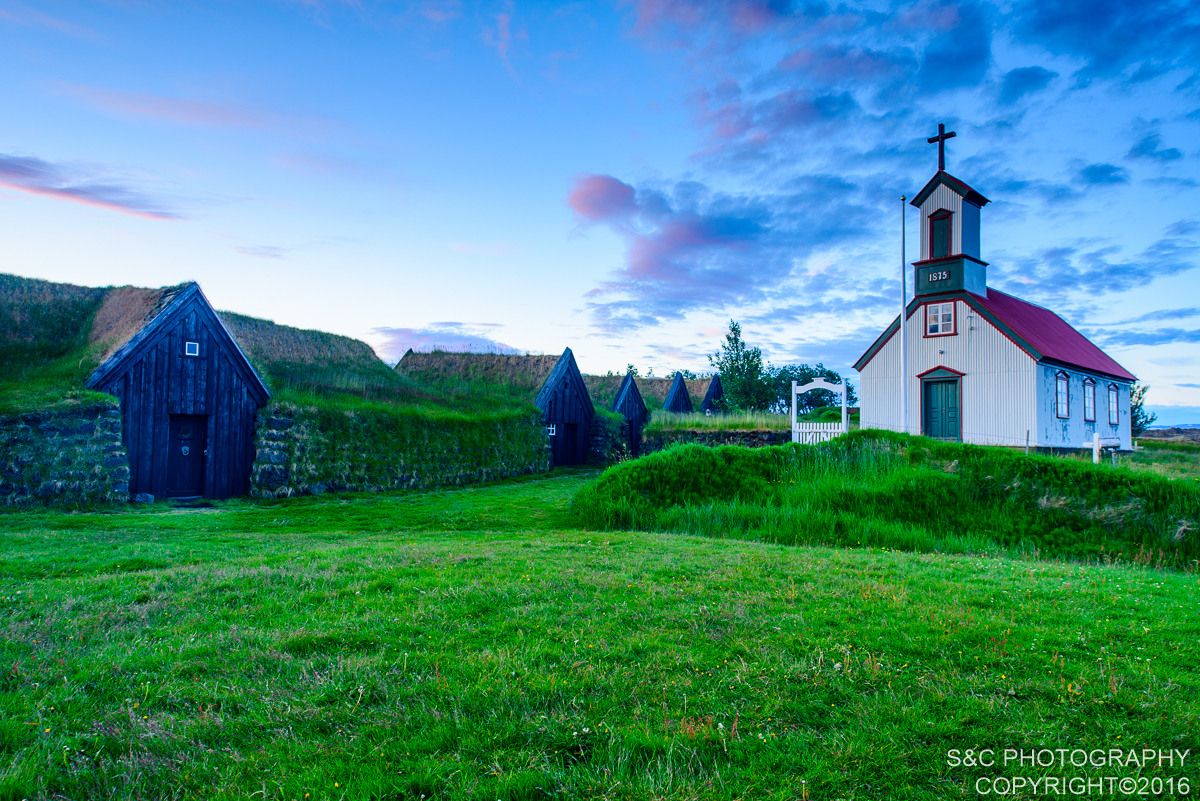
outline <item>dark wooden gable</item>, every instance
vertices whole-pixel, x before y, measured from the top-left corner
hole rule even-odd
[[[694,409],[682,372],[678,372],[668,392],[663,405],[664,411],[682,413],[692,413]]]
[[[714,412],[718,411],[717,402],[723,398],[723,388],[720,378],[720,374],[713,375],[701,406],[701,412]]]
[[[269,398],[269,392],[195,282],[180,292],[147,324],[94,372],[87,386],[116,396],[120,400],[124,441],[130,464],[130,494],[150,493],[156,496],[200,495],[223,499],[247,493],[254,456],[254,424],[256,412]]]
[[[584,464],[587,460],[591,421],[596,414],[588,391],[571,350],[567,347],[547,377],[535,400],[535,405],[543,412],[543,419],[552,432],[551,438],[552,456],[555,465]]]
[[[639,455],[642,431],[648,417],[647,409],[638,387],[631,374],[626,374],[618,390],[610,411],[622,413],[626,421],[627,444],[630,454],[635,457]]]
[[[622,414],[628,422],[643,425],[648,415],[646,406],[632,374],[627,374],[619,387],[612,405],[611,410]]]

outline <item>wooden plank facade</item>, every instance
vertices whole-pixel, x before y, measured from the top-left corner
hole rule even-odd
[[[718,412],[718,402],[723,399],[723,388],[719,374],[714,374],[711,380],[701,405],[701,411],[709,414]]]
[[[637,457],[640,453],[640,447],[643,429],[648,417],[648,413],[643,399],[632,374],[626,374],[621,384],[611,407],[611,411],[618,412],[625,417],[627,428],[627,444],[630,456]]]
[[[596,412],[571,350],[566,348],[542,386],[535,400],[535,404],[541,411],[551,440],[552,462],[554,466],[586,464],[588,460],[591,424]]]
[[[249,490],[250,474],[255,455],[254,428],[256,412],[269,399],[269,392],[199,288],[194,282],[182,291],[115,354],[102,364],[87,383],[90,388],[114,395],[120,400],[124,441],[130,464],[130,495],[147,493],[162,497],[204,497],[222,499],[245,494]]]
[[[694,409],[682,372],[678,372],[667,394],[663,407],[664,411],[680,413],[692,413]]]

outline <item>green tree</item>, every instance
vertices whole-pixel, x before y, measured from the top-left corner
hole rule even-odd
[[[747,347],[743,340],[740,325],[732,319],[724,342],[716,352],[708,357],[710,365],[720,374],[724,395],[721,404],[726,410],[765,411],[773,405],[775,395],[769,365],[764,364],[760,347]]]
[[[1144,408],[1145,397],[1150,387],[1147,385],[1141,386],[1138,381],[1133,383],[1130,393],[1130,411],[1132,436],[1136,437],[1141,435],[1147,427],[1157,421],[1157,415],[1153,413],[1147,413]]]
[[[634,364],[630,363],[627,366],[627,374],[631,375],[635,378],[641,377],[638,371]]]
[[[774,396],[773,409],[780,412],[787,412],[791,399],[791,384],[793,380],[800,384],[804,384],[818,378],[824,379],[836,384],[841,384],[843,380],[839,373],[818,363],[814,368],[806,364],[785,366],[771,370]],[[840,396],[829,390],[814,390],[797,397],[797,414],[802,415],[821,407],[841,405]],[[855,406],[858,402],[858,397],[852,384],[848,389],[847,406]]]

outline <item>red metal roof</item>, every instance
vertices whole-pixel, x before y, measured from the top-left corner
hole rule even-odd
[[[1049,309],[1027,302],[989,287],[987,298],[968,292],[972,302],[993,315],[1046,359],[1134,382],[1135,377],[1069,324]]]

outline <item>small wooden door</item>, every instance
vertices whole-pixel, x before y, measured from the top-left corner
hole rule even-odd
[[[204,494],[204,483],[206,452],[207,417],[198,415],[170,415],[170,441],[168,447],[168,466],[167,497],[198,497]]]
[[[952,440],[962,440],[959,425],[959,396],[957,379],[947,381],[923,381],[923,401],[924,435],[932,438]]]

